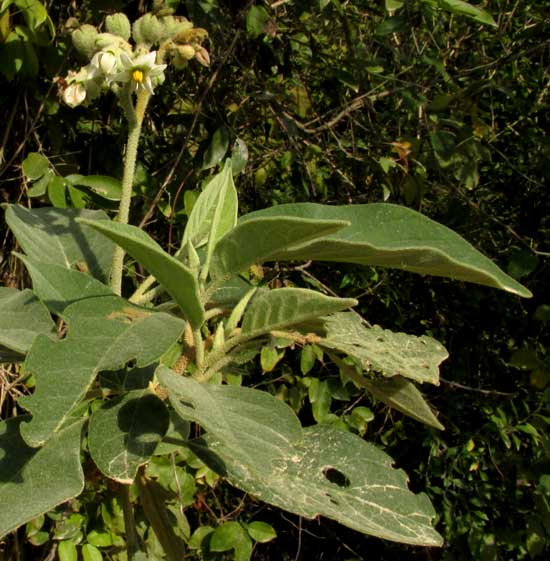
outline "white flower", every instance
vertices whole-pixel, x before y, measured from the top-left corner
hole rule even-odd
[[[156,64],[156,50],[132,59],[125,53],[121,51],[120,58],[120,62],[122,67],[121,71],[111,77],[111,81],[126,83],[130,83],[131,91],[136,92],[144,90],[153,95],[153,85],[151,79],[161,77],[167,65],[163,64]]]
[[[86,90],[83,84],[75,82],[67,86],[63,92],[62,96],[64,102],[72,108],[73,108],[79,105],[85,100],[86,96]]]
[[[95,68],[96,68],[108,78],[112,74],[117,70],[117,57],[113,52],[109,51],[98,51],[93,57],[90,62],[90,65]]]

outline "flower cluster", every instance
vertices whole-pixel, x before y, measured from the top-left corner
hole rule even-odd
[[[72,33],[73,43],[77,51],[90,61],[77,72],[70,71],[65,79],[59,81],[63,101],[72,108],[96,98],[103,89],[109,89],[118,94],[124,91],[131,94],[143,91],[153,95],[154,87],[164,82],[165,61],[171,61],[178,70],[193,58],[205,67],[210,63],[209,53],[201,44],[207,36],[206,30],[195,28],[186,18],[169,15],[158,17],[152,14],[146,14],[131,24],[122,12],[106,17],[106,32],[101,33],[93,26],[87,24],[80,27]],[[153,46],[157,46],[157,50],[151,50]]]

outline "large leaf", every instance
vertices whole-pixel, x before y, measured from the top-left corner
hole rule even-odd
[[[39,262],[25,256],[17,255],[25,265],[32,279],[34,294],[54,313],[61,314],[68,305],[86,298],[94,298],[100,296],[114,295],[112,290],[107,286],[88,274],[66,268],[60,265]]]
[[[257,336],[275,330],[280,330],[286,327],[307,321],[314,318],[330,314],[357,305],[357,300],[338,298],[326,296],[316,291],[298,288],[281,288],[270,290],[258,290],[244,313],[242,324],[242,331],[243,335]]]
[[[312,518],[321,514],[359,531],[391,540],[420,545],[440,545],[443,541],[430,524],[435,513],[426,495],[415,495],[408,490],[405,472],[391,468],[392,460],[385,453],[355,435],[326,426],[303,429],[290,407],[265,392],[248,388],[200,384],[192,379],[177,376],[162,366],[158,371],[159,380],[168,390],[171,402],[182,418],[200,423],[208,432],[205,439],[193,447],[208,463],[238,487],[262,500],[305,517]]]
[[[210,272],[213,278],[226,277],[242,272],[255,263],[273,260],[275,255],[284,254],[291,247],[328,235],[349,225],[347,221],[303,218],[282,216],[283,217],[260,217],[241,222],[230,232],[219,241],[214,250]]]
[[[385,330],[378,326],[368,328],[363,325],[359,317],[352,313],[339,313],[328,317],[325,321],[326,337],[319,342],[320,345],[343,352],[357,359],[364,370],[373,370],[381,373],[388,378],[399,375],[420,382],[428,382],[434,384],[439,384],[439,364],[449,356],[447,350],[436,340],[427,336],[417,336]]]
[[[13,288],[0,287],[0,345],[18,353],[27,353],[34,339],[38,334],[51,335],[55,333],[55,324],[45,307],[30,290],[19,291]]]
[[[88,299],[73,304],[65,309],[63,317],[68,326],[68,334],[63,340],[53,341],[41,335],[35,339],[24,364],[25,370],[36,375],[36,389],[33,395],[20,398],[18,403],[33,414],[33,421],[21,427],[22,435],[30,446],[40,446],[59,430],[69,414],[83,397],[98,372],[102,370],[113,370],[123,367],[129,360],[135,360],[138,367],[153,363],[179,338],[183,330],[184,322],[176,317],[135,306],[116,296],[108,296]]]
[[[161,400],[147,390],[137,390],[115,400],[109,401],[93,413],[89,424],[88,441],[89,451],[98,468],[108,477],[128,485],[134,481],[138,468],[149,460],[168,429],[169,421],[168,411]]]
[[[63,429],[43,447],[39,449],[30,448],[20,436],[19,427],[25,417],[16,417],[0,423],[0,510],[0,539],[6,534],[32,519],[52,509],[58,505],[80,494],[85,486],[80,460],[80,441],[82,422],[77,421]]]
[[[108,221],[107,215],[102,211],[51,208],[27,209],[18,205],[7,205],[6,210],[6,220],[26,255],[36,261],[59,265],[89,273],[103,282],[108,282],[109,274],[114,246],[112,242],[85,225],[78,224],[76,220],[80,217],[98,221]]]
[[[342,206],[330,206],[311,203],[300,203],[277,206],[245,215],[240,220],[236,230],[250,222],[269,217],[294,217],[315,220],[344,220],[350,223],[347,228],[309,243],[303,243],[298,240],[271,254],[271,260],[318,260],[355,263],[396,268],[418,273],[447,277],[502,289],[524,297],[532,296],[531,292],[504,272],[455,232],[411,209],[397,205],[383,203]]]
[[[227,159],[222,171],[213,177],[199,196],[190,215],[182,240],[182,248],[190,241],[196,249],[207,243],[210,238],[215,244],[220,238],[233,229],[237,222],[238,200],[237,194],[233,180],[231,168],[231,160]]]
[[[416,420],[443,431],[444,427],[439,421],[423,397],[421,393],[412,382],[399,376],[386,380],[364,380],[362,385],[379,400],[391,407]]]
[[[196,328],[200,326],[204,320],[204,309],[200,300],[198,282],[196,278],[186,266],[163,250],[155,241],[142,230],[133,226],[113,222],[84,220],[79,221],[92,227],[114,241],[123,248],[149,271],[174,299],[184,313],[187,320]]]

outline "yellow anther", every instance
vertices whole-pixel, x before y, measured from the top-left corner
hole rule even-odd
[[[144,76],[143,71],[138,69],[136,69],[132,71],[132,80],[140,84],[143,82]]]

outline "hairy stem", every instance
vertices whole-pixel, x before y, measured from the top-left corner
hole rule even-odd
[[[150,95],[147,91],[140,91],[137,95],[135,108],[131,107],[126,107],[127,104],[122,104],[128,117],[129,129],[126,150],[122,183],[122,194],[116,221],[124,224],[128,224],[133,182],[135,170],[138,146],[144,115]],[[110,286],[117,295],[121,295],[123,263],[125,252],[121,247],[116,246],[113,256],[111,270]]]

